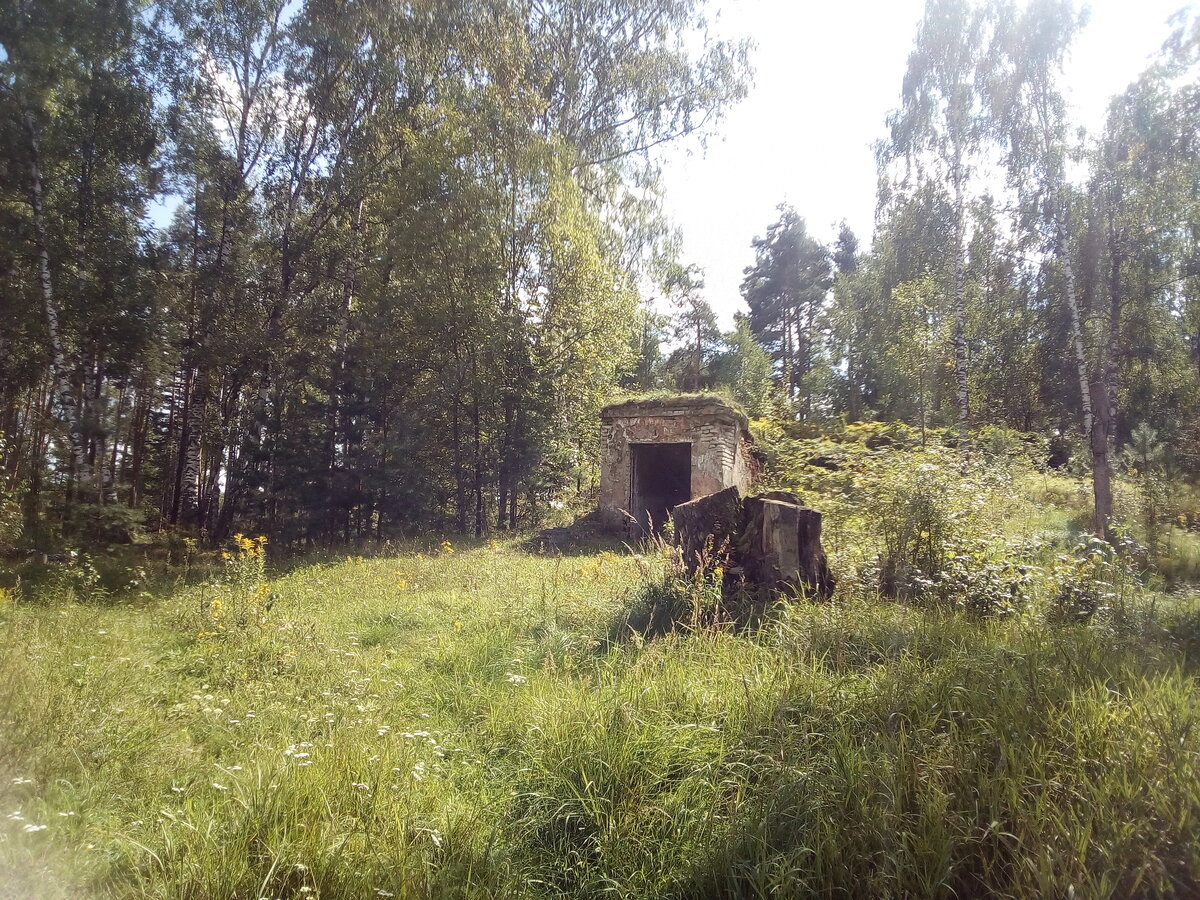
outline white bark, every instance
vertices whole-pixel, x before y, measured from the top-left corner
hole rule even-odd
[[[187,435],[183,448],[183,465],[180,489],[180,500],[181,516],[185,522],[190,523],[195,520],[199,507],[202,439],[208,399],[207,372],[197,371],[194,377],[186,414],[187,426]]]
[[[964,257],[965,229],[964,220],[965,216],[961,165],[956,159],[954,176],[955,198],[955,220],[954,323],[953,346],[955,362],[955,377],[957,393],[957,415],[960,434],[965,437],[969,414],[968,371],[965,326],[965,268]]]
[[[1060,209],[1059,236],[1059,254],[1064,270],[1065,290],[1070,318],[1071,336],[1081,394],[1082,429],[1085,440],[1091,440],[1093,425],[1093,413],[1091,397],[1088,361],[1083,336],[1082,317],[1076,290],[1076,282],[1070,247],[1070,230],[1065,220],[1066,212]]]
[[[77,478],[86,485],[91,482],[91,474],[87,465],[80,408],[72,385],[53,288],[43,202],[43,178],[40,163],[40,144],[37,125],[31,110],[20,104],[29,150],[30,200],[33,214],[39,284],[51,347],[51,369],[53,378],[55,399],[67,425],[69,450],[73,468]]]

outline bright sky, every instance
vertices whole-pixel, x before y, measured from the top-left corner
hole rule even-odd
[[[739,290],[743,269],[753,262],[751,239],[766,232],[780,202],[791,202],[818,240],[832,241],[844,217],[865,246],[869,243],[874,215],[876,174],[872,143],[885,135],[884,118],[897,104],[906,63],[925,0],[714,0],[721,13],[713,30],[721,36],[754,38],[758,45],[752,57],[757,76],[749,97],[731,112],[706,150],[678,148],[663,160],[667,210],[683,232],[683,262],[699,264],[706,272],[706,296],[725,326],[742,306]],[[1077,40],[1065,76],[1077,123],[1095,131],[1101,126],[1107,103],[1145,68],[1170,33],[1167,20],[1187,0],[1092,0],[1089,24]]]

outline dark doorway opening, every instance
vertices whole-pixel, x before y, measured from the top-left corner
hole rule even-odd
[[[632,464],[629,511],[645,531],[660,531],[673,507],[691,500],[691,443],[686,443],[630,444]]]

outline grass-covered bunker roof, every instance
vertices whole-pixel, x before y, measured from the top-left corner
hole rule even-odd
[[[704,416],[737,425],[745,441],[752,441],[747,416],[729,400],[717,394],[679,394],[644,397],[635,397],[609,404],[603,407],[600,414],[601,420],[606,422],[626,418]]]

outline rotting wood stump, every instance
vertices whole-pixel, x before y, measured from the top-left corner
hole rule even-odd
[[[738,487],[734,486],[676,506],[672,512],[675,533],[674,540],[680,550],[685,568],[690,575],[699,567],[725,561],[725,556],[740,535],[744,511]]]
[[[674,540],[689,575],[699,568],[723,570],[723,587],[726,595],[743,591],[764,600],[782,596],[828,599],[836,587],[821,541],[821,513],[803,505],[798,497],[790,492],[774,491],[742,499],[735,486],[677,506],[673,512]]]
[[[821,541],[821,513],[796,503],[759,496],[745,499],[743,527],[737,546],[746,586],[762,591],[826,599],[832,595],[835,585]]]

